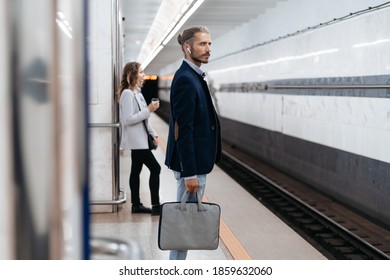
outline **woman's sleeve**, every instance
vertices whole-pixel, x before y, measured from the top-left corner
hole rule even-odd
[[[137,102],[135,98],[135,97],[130,94],[123,93],[123,95],[120,101],[120,102],[122,109],[123,116],[122,117],[123,121],[123,125],[134,125],[145,120],[146,119],[150,116],[150,112],[148,108],[143,108],[140,112],[138,105],[134,102]]]

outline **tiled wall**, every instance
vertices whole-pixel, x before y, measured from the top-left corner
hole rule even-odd
[[[89,111],[90,123],[112,123],[111,115],[112,101],[112,54],[111,45],[112,41],[111,34],[111,0],[91,0],[89,6],[89,47],[88,45],[90,68],[90,86]],[[111,128],[90,128],[90,157],[89,161],[90,165],[90,182],[91,200],[111,199],[112,191],[112,156],[111,151],[112,145],[111,132]]]

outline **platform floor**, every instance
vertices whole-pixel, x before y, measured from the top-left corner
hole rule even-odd
[[[205,197],[208,201],[218,203],[221,207],[220,247],[216,250],[210,251],[189,251],[187,259],[196,260],[215,260],[238,259],[271,260],[325,260],[325,257],[276,216],[220,169],[216,165],[214,169],[207,177]],[[143,259],[148,260],[164,260],[168,259],[169,252],[160,250],[157,244],[157,237],[159,217],[146,214],[131,214],[130,193],[128,183],[131,162],[130,151],[123,151],[121,155],[120,177],[121,187],[127,191],[127,202],[119,207],[119,212],[111,213],[112,206],[91,206],[91,236],[96,237],[108,237],[130,242],[138,242],[143,251]],[[154,113],[151,118],[151,122],[158,133],[161,144],[154,153],[162,168],[160,179],[160,197],[161,203],[176,200],[176,182],[171,171],[164,165],[165,153],[165,146],[168,130],[168,125]],[[141,200],[145,206],[150,206],[150,193],[148,187],[149,170],[144,166],[141,175]]]

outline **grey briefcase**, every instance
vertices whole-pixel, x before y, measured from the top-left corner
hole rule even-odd
[[[161,209],[158,233],[158,245],[161,250],[214,250],[218,248],[219,242],[220,215],[221,211],[219,204],[201,202],[198,194],[198,202],[187,202],[189,193],[185,193],[180,202],[169,202],[161,204]]]

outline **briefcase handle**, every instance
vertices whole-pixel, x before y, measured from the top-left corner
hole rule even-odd
[[[182,197],[181,200],[180,206],[180,210],[184,211],[185,209],[186,211],[186,204],[188,197],[190,193],[189,192],[185,192]],[[201,200],[199,192],[197,192],[197,197],[198,211],[205,211],[207,210],[202,203]]]

